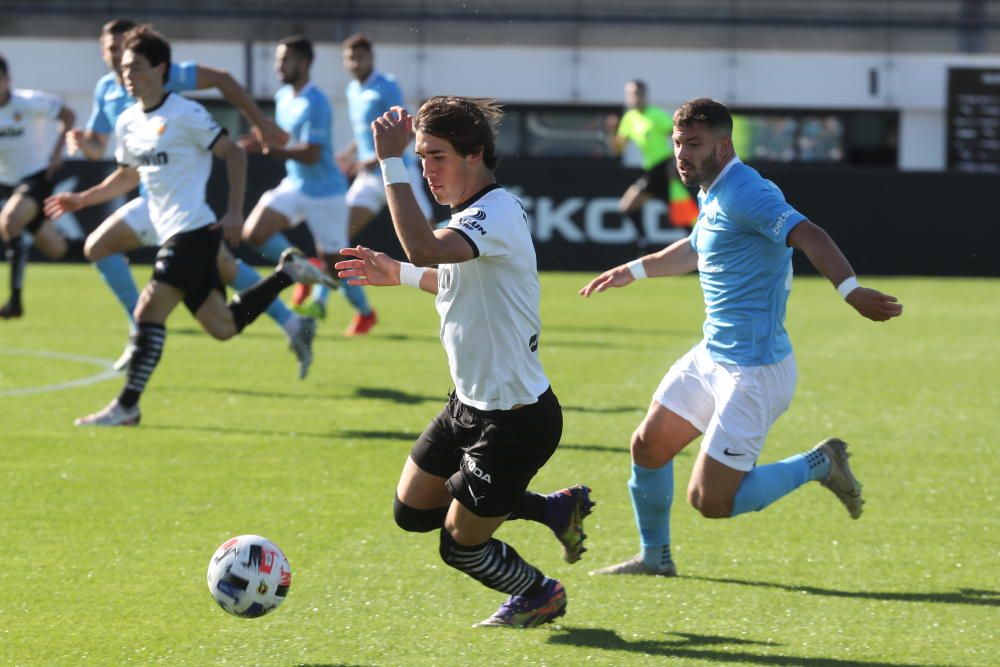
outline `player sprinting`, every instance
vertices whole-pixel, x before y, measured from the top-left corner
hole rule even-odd
[[[440,531],[440,554],[446,564],[511,597],[481,626],[532,627],[565,614],[566,594],[560,582],[547,577],[492,534],[510,517],[546,523],[563,544],[565,560],[575,562],[583,551],[583,519],[590,511],[589,489],[581,485],[545,496],[526,491],[529,482],[555,451],[562,433],[562,410],[538,359],[540,290],[535,255],[527,220],[519,201],[495,182],[495,129],[503,114],[493,100],[437,96],[424,103],[414,120],[399,106],[372,124],[394,229],[412,265],[360,246],[341,252],[356,258],[338,263],[340,278],[371,285],[409,285],[435,295],[441,322],[441,334],[455,388],[446,406],[418,438],[403,469],[396,491],[394,518],[403,530],[418,532]],[[447,228],[434,230],[419,209],[402,156],[410,141],[416,129],[416,151],[423,161],[423,173],[437,202],[451,206],[452,216]]]
[[[602,273],[579,291],[583,296],[630,284],[639,278],[681,275],[698,269],[706,305],[705,338],[671,367],[655,392],[649,410],[631,438],[632,476],[628,485],[640,534],[641,554],[624,562],[598,570],[594,574],[676,575],[676,568],[670,553],[670,508],[674,493],[673,458],[700,435],[704,436],[687,491],[689,502],[706,518],[725,518],[763,509],[812,479],[832,491],[856,520],[862,513],[862,488],[848,465],[847,443],[833,437],[805,452],[772,464],[756,465],[768,431],[790,403],[796,382],[796,362],[784,324],[787,299],[792,282],[792,248],[799,248],[860,315],[878,322],[901,315],[902,307],[895,298],[858,285],[852,268],[830,236],[787,203],[778,187],[741,162],[732,148],[732,119],[727,107],[716,101],[700,97],[683,105],[674,114],[673,146],[683,183],[700,187],[700,216],[690,236],[660,251]]]
[[[135,354],[128,368],[126,383],[119,396],[101,411],[76,420],[76,425],[121,426],[140,423],[139,399],[160,358],[166,334],[165,323],[172,310],[182,301],[209,334],[223,341],[236,335],[259,316],[284,288],[295,282],[316,282],[327,278],[293,249],[284,253],[274,273],[235,296],[227,306],[216,259],[224,236],[231,242],[238,242],[241,228],[247,158],[200,104],[166,90],[165,86],[172,63],[169,43],[149,26],[138,26],[125,34],[121,66],[124,84],[137,103],[121,113],[115,125],[117,170],[98,185],[74,196],[49,200],[58,213],[107,201],[135,188],[141,180],[146,190],[150,218],[162,244],[156,257],[152,278],[141,294],[135,312],[137,330]],[[229,188],[228,211],[218,222],[204,198],[214,155],[225,162]]]
[[[395,76],[375,70],[373,45],[368,37],[359,33],[349,37],[342,42],[342,65],[352,78],[345,90],[353,139],[336,157],[339,166],[352,181],[346,196],[349,214],[349,237],[353,240],[386,205],[386,196],[372,138],[371,123],[395,106],[404,106],[403,94]],[[413,155],[407,151],[403,158],[409,170],[414,193],[425,217],[431,220],[433,210],[424,188],[418,165]],[[367,333],[376,322],[375,311],[365,314],[368,309],[364,292],[358,287],[359,312],[347,330],[346,335],[361,335]],[[298,312],[320,318],[324,317],[327,289],[318,285],[313,291],[313,299],[296,307]]]
[[[283,85],[275,95],[275,111],[277,124],[292,137],[289,145],[269,145],[251,137],[244,137],[237,143],[250,153],[261,153],[285,163],[286,176],[277,187],[263,194],[246,222],[242,237],[266,258],[274,259],[290,245],[282,232],[304,221],[315,242],[318,254],[329,268],[340,259],[339,249],[347,244],[347,210],[345,202],[346,180],[334,162],[332,146],[333,111],[327,97],[310,81],[310,70],[314,60],[312,41],[300,36],[282,39],[275,50],[275,70]],[[342,286],[344,296],[357,311],[355,319],[374,316],[359,286]],[[325,311],[317,315],[325,317]]]
[[[56,95],[36,90],[12,88],[8,62],[0,55],[0,199],[7,199],[0,211],[0,234],[6,247],[6,253],[10,266],[9,298],[0,308],[0,319],[20,318],[23,314],[22,292],[28,252],[22,232],[30,232],[36,246],[50,259],[60,259],[69,253],[71,245],[43,213],[43,202],[52,192],[54,175],[63,163],[61,156],[65,132],[74,123],[74,115]],[[53,146],[53,132],[57,135]]]
[[[159,245],[149,214],[147,199],[143,191],[139,196],[129,201],[117,210],[87,237],[85,251],[87,257],[97,268],[127,313],[131,333],[135,333],[133,314],[138,298],[138,291],[124,254],[141,247]],[[92,111],[85,130],[75,128],[66,135],[70,153],[80,153],[90,160],[102,160],[119,114],[136,102],[124,86],[120,66],[123,35],[136,24],[126,19],[116,19],[104,24],[100,37],[102,57],[109,70],[95,85]],[[176,93],[214,88],[252,124],[254,133],[269,141],[284,142],[288,136],[263,114],[248,93],[226,71],[201,66],[192,62],[172,63],[165,90]],[[312,341],[317,327],[313,320],[296,316],[279,300],[268,306],[267,313],[283,330],[299,363],[299,377],[304,379],[313,360]],[[219,258],[220,272],[224,282],[237,290],[246,289],[259,281],[261,275],[238,259],[222,244]],[[118,370],[125,369],[135,350],[134,340],[130,339],[123,354],[113,365]]]

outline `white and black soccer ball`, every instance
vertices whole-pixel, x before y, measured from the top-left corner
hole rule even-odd
[[[220,546],[210,560],[207,573],[207,582],[211,594],[222,609],[229,613],[242,618],[255,618],[273,611],[286,599],[291,583],[291,570],[289,562],[279,547],[265,538],[255,535],[241,535],[228,540]]]

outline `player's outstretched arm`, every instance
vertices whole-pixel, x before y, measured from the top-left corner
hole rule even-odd
[[[244,151],[225,135],[221,135],[211,149],[213,154],[225,162],[228,184],[228,204],[226,212],[219,221],[226,241],[235,247],[240,244],[243,221],[243,213],[246,179],[246,169],[247,159]]]
[[[401,284],[400,276],[402,263],[385,254],[359,245],[353,248],[340,249],[340,255],[353,258],[337,262],[334,267],[338,272],[338,277],[353,285],[392,286]],[[420,289],[433,294],[437,294],[437,269],[423,269],[420,281]]]
[[[227,71],[213,68],[198,66],[195,87],[200,90],[214,88],[218,90],[227,102],[239,110],[252,126],[253,134],[260,143],[267,145],[283,146],[289,141],[289,135],[263,113],[250,95]]]
[[[660,251],[643,257],[638,260],[609,269],[592,280],[579,291],[580,296],[588,297],[595,292],[602,292],[613,287],[624,287],[641,278],[674,276],[689,273],[697,268],[697,254],[691,246],[689,239],[685,237]]]
[[[50,219],[54,219],[66,213],[103,203],[134,190],[139,185],[139,178],[138,171],[134,168],[121,165],[101,183],[87,190],[78,193],[70,192],[59,193],[46,198],[43,208],[45,216]]]
[[[866,318],[875,321],[886,321],[902,314],[903,307],[894,296],[888,295],[873,289],[862,287],[857,282],[853,268],[831,237],[821,228],[808,220],[804,220],[794,227],[788,235],[787,242],[789,246],[802,250],[816,269],[836,286],[849,305]]]

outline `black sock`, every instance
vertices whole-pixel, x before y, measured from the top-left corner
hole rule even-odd
[[[279,294],[284,289],[291,285],[293,281],[289,275],[282,271],[276,271],[268,277],[234,296],[229,305],[236,327],[240,332],[266,310]]]
[[[19,235],[10,240],[7,247],[6,254],[10,267],[10,286],[11,296],[10,300],[12,304],[20,305],[20,297],[28,256],[28,251],[24,244],[24,240],[23,236]]]
[[[525,491],[521,498],[515,506],[508,519],[524,519],[544,523],[547,498],[545,495],[529,491]]]
[[[141,323],[137,325],[138,330],[135,340],[137,349],[128,368],[126,385],[118,397],[119,403],[128,409],[137,403],[147,383],[150,376],[160,359],[165,341],[165,326],[160,324]]]
[[[530,595],[538,592],[545,579],[544,575],[537,569],[522,559],[513,547],[495,539],[491,539],[483,544],[471,546],[461,545],[454,540],[446,529],[441,528],[440,555],[445,563],[465,573],[489,588],[511,595]]]

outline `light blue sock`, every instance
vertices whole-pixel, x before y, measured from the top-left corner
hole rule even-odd
[[[262,280],[260,274],[254,269],[242,261],[237,260],[237,273],[230,285],[238,291],[242,291],[256,284]],[[283,327],[292,315],[291,311],[284,304],[280,299],[274,299],[265,312],[277,323]]]
[[[256,248],[260,255],[270,262],[274,263],[278,262],[283,251],[292,246],[285,235],[279,232],[273,235],[262,244]]]
[[[135,331],[134,312],[139,294],[133,278],[130,272],[128,263],[123,254],[114,254],[103,258],[94,263],[96,267],[127,313],[131,330]]]
[[[362,316],[367,316],[371,314],[372,310],[368,303],[364,289],[359,285],[351,285],[344,283],[341,288],[342,293],[347,300]]]
[[[734,498],[732,516],[752,511],[759,511],[788,494],[807,482],[825,478],[829,472],[830,462],[827,456],[819,450],[811,450],[774,463],[754,468],[743,478]]]
[[[670,511],[674,489],[673,461],[659,468],[646,468],[632,463],[632,476],[628,484],[634,511],[635,520],[639,530],[643,561],[652,569],[660,569],[672,563],[669,550],[670,538]]]
[[[318,284],[314,285],[311,293],[313,301],[326,305],[330,291],[330,289],[324,285]],[[345,282],[342,287],[343,288],[348,287]]]

